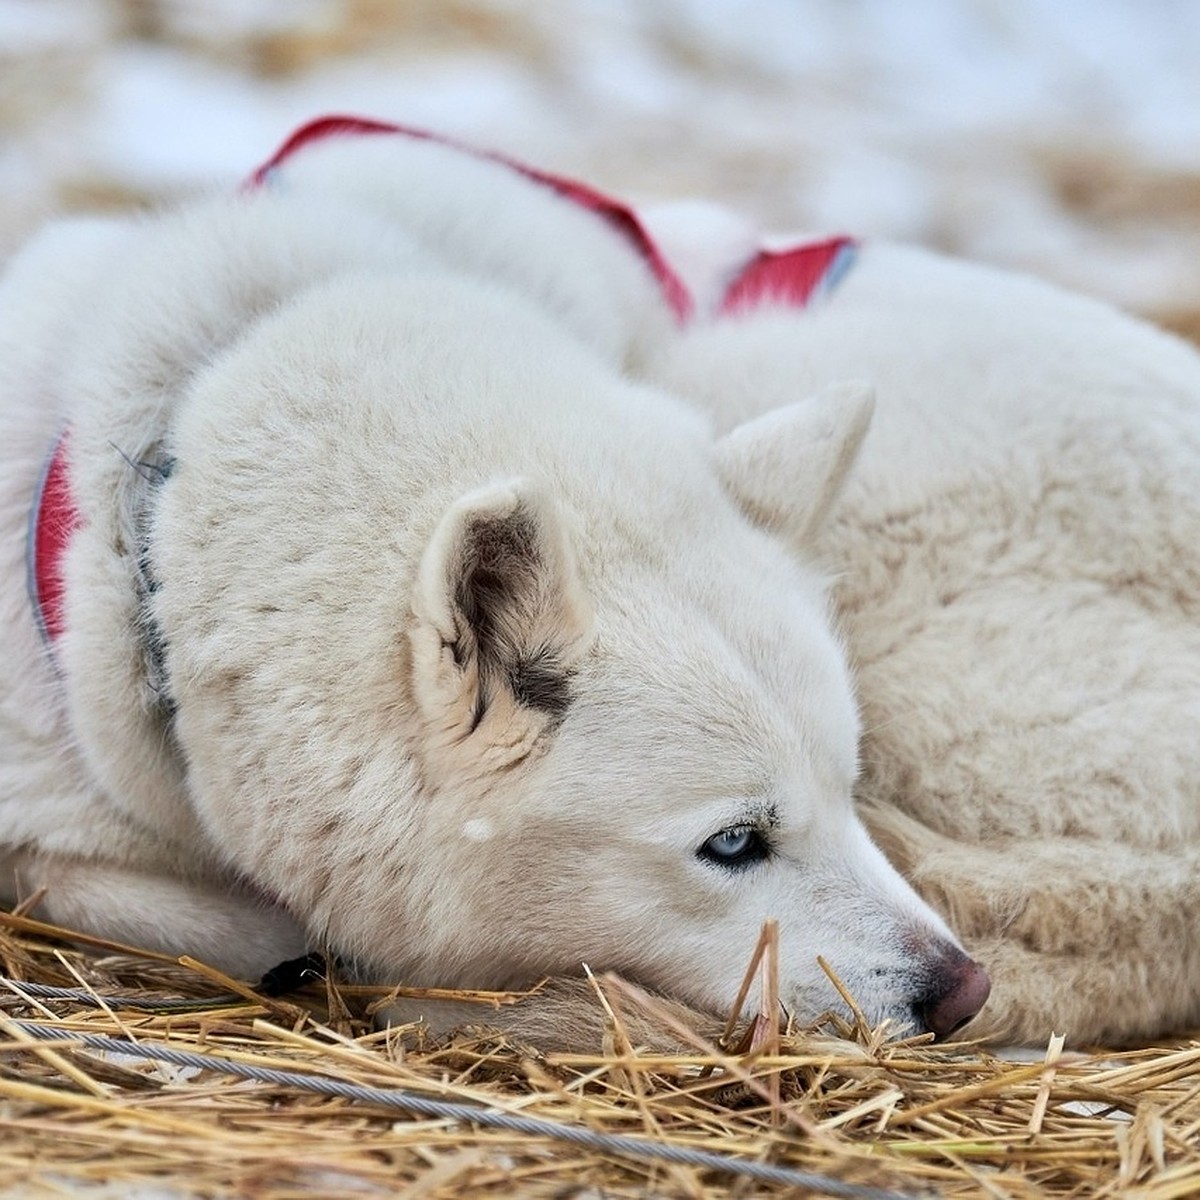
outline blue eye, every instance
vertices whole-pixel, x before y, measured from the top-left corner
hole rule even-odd
[[[763,860],[768,856],[769,848],[765,839],[754,827],[740,826],[723,830],[704,842],[697,852],[698,856],[712,863],[726,868],[743,869]]]

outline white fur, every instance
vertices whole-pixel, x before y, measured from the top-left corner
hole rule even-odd
[[[876,381],[877,413],[857,463],[819,539],[821,558],[839,577],[835,597],[853,661],[865,728],[858,806],[881,845],[989,968],[994,995],[970,1031],[1032,1042],[1059,1028],[1076,1040],[1133,1039],[1185,1028],[1200,1020],[1200,754],[1195,734],[1200,696],[1200,359],[1191,347],[1099,304],[1035,281],[901,247],[870,244],[832,298],[804,313],[767,310],[693,330],[663,354],[655,378],[700,402],[727,428],[854,374]]]
[[[737,492],[754,455],[743,438],[715,445],[707,421],[673,398],[622,377],[674,329],[647,268],[608,226],[507,171],[436,147],[391,143],[387,171],[372,143],[314,148],[311,159],[362,152],[357,190],[306,185],[307,158],[262,192],[206,200],[159,218],[87,231],[53,230],[10,271],[3,294],[6,544],[17,547],[41,459],[65,423],[74,493],[85,522],[66,555],[66,630],[50,654],[35,641],[15,549],[8,567],[0,832],[13,896],[46,888],[45,911],[73,925],[207,958],[236,971],[263,970],[312,941],[377,974],[414,983],[506,986],[590,964],[624,971],[709,1009],[729,1003],[762,920],[785,918],[787,997],[806,1016],[835,999],[814,957],[830,954],[876,1016],[910,1022],[954,941],[870,844],[851,810],[858,724],[840,644],[830,629],[822,579],[744,517]],[[495,237],[474,244],[436,188],[439,222],[423,223],[417,178],[464,169],[474,190],[495,184]],[[772,840],[772,859],[743,873],[704,862],[696,851],[720,830],[753,822]],[[810,489],[814,509],[827,506],[853,456],[849,441]],[[152,691],[151,629],[161,638],[169,706]],[[531,227],[562,244],[554,255],[528,252]],[[390,211],[397,177],[413,211]]]
[[[710,318],[725,280],[706,229],[726,248],[746,241],[737,219],[655,218],[699,298],[699,320],[680,331],[644,262],[608,224],[502,167],[435,145],[377,136],[312,145],[259,193],[217,197],[147,221],[51,228],[0,283],[0,433],[4,667],[0,682],[0,853],[13,897],[44,887],[50,916],[252,973],[319,943],[370,972],[412,984],[515,986],[545,974],[612,968],[705,1009],[729,1004],[762,920],[781,919],[783,995],[803,1020],[834,1001],[815,956],[829,958],[872,1017],[908,1022],[956,951],[938,908],[983,956],[998,985],[977,1029],[1035,1041],[1060,1024],[1077,1038],[1155,1033],[1199,1016],[1194,725],[1200,654],[1195,626],[1200,364],[1182,344],[1039,284],[873,245],[830,301],[813,309]],[[21,534],[41,463],[64,422],[84,527],[67,555],[67,632],[47,654],[25,608]],[[696,853],[713,834],[753,823],[772,854],[741,872],[715,866]],[[933,906],[918,898],[869,839],[852,808],[861,729],[841,638],[827,610],[829,570],[865,716],[859,802],[878,838]],[[150,629],[161,634],[171,711],[151,690]],[[169,458],[176,468],[155,484],[126,463]],[[138,594],[143,550],[156,588]]]

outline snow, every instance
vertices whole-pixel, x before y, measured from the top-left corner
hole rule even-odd
[[[101,6],[73,4],[68,0],[1,0],[0,5],[0,56],[13,54],[28,55],[44,49],[85,46],[109,34],[110,27]]]

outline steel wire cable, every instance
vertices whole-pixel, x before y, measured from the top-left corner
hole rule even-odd
[[[10,1025],[36,1040],[76,1043],[97,1051],[160,1061],[178,1066],[219,1072],[236,1077],[403,1110],[429,1117],[571,1143],[581,1147],[622,1156],[665,1161],[799,1188],[848,1200],[911,1200],[919,1194],[845,1182],[825,1175],[681,1145],[603,1132],[544,1119],[519,1115],[468,1103],[438,1100],[406,1090],[378,1088],[307,1073],[258,1066],[162,1045],[69,1030],[28,1020],[11,1020]]]

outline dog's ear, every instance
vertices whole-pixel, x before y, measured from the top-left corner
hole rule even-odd
[[[854,382],[831,385],[815,396],[767,413],[735,428],[717,443],[718,470],[728,491],[756,524],[787,539],[795,547],[805,546],[819,528],[841,490],[869,426],[874,407],[873,390],[865,384]]]
[[[512,763],[529,752],[540,734],[560,720],[571,702],[572,668],[588,644],[592,623],[590,605],[580,585],[564,523],[551,500],[524,480],[514,480],[469,493],[450,506],[434,532],[420,563],[413,601],[415,621],[412,632],[415,699],[440,749],[463,744],[482,749],[497,766]]]

